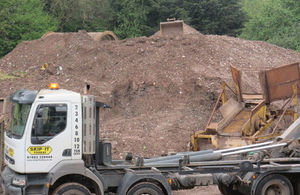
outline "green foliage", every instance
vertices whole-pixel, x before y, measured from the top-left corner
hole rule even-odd
[[[264,0],[245,0],[243,1],[242,2],[242,8],[245,12],[246,10],[247,15],[251,17],[255,15],[256,15],[261,12],[262,9],[268,1]]]
[[[246,19],[246,15],[241,8],[240,0],[159,0],[111,0],[111,7],[113,10],[113,17],[111,23],[111,29],[114,29],[118,36],[122,38],[139,36],[144,35],[148,36],[154,33],[158,30],[160,22],[164,21],[168,18],[184,19],[185,23],[190,24],[202,33],[209,34],[226,34],[234,36],[239,33],[239,29],[243,27],[243,23]]]
[[[17,71],[12,73],[7,74],[2,72],[0,72],[0,80],[14,79],[18,78],[22,78],[26,76],[28,74],[25,72],[21,71]]]
[[[239,0],[204,0],[200,1],[194,0],[185,1],[185,5],[190,12],[189,15],[191,19],[190,24],[194,27],[201,32],[205,34],[225,34],[233,36],[239,35],[239,31],[243,26],[243,24],[247,19],[245,14],[242,9],[241,4]]]
[[[95,31],[102,31],[107,30],[108,22],[110,15],[110,10],[109,5],[107,0],[63,0],[65,1],[59,0],[46,0],[46,5],[45,9],[50,13],[57,17],[60,22],[59,25],[58,31],[65,32],[77,32],[78,30]]]
[[[112,26],[112,27],[117,35],[122,38],[128,38],[132,37],[141,36],[144,26],[145,20],[146,22],[147,5],[144,4],[144,0],[113,0],[111,4],[115,8],[113,22],[114,26]]]
[[[265,41],[284,47],[300,51],[300,32],[299,34],[300,26],[300,0],[263,0],[265,1],[257,0],[244,0],[244,6],[250,18],[250,20],[246,23],[241,35],[242,39],[243,38],[254,40],[261,40]],[[255,4],[253,1],[257,2],[259,4]]]
[[[10,51],[20,42],[24,40],[31,40],[39,38],[47,31],[52,31],[56,30],[57,25],[57,21],[52,17],[43,11],[45,5],[39,0],[1,0],[0,3],[0,56],[4,55]]]
[[[0,72],[0,80],[14,79],[18,77],[9,74],[3,73]]]

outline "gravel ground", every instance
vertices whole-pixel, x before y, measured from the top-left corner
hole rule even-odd
[[[173,191],[173,193],[171,194],[176,195],[221,195],[220,191],[219,191],[217,186],[215,185],[210,185],[212,186],[207,186],[197,187],[193,189],[189,190],[187,190]]]

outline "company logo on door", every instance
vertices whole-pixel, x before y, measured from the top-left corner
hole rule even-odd
[[[32,155],[49,155],[51,153],[52,149],[50,146],[31,146],[26,150]]]

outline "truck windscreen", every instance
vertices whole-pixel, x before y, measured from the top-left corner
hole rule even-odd
[[[9,132],[13,137],[18,139],[22,138],[24,132],[28,117],[31,108],[31,104],[25,104],[13,103],[12,108],[11,124]]]

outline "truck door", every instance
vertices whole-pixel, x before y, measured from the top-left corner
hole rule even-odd
[[[35,106],[35,112],[34,117],[32,121],[31,131],[32,132],[28,131],[25,150],[26,155],[25,156],[26,160],[25,164],[26,172],[31,173],[40,172],[38,173],[47,172],[50,170],[58,163],[63,160],[71,159],[71,124],[70,103],[40,103]]]

